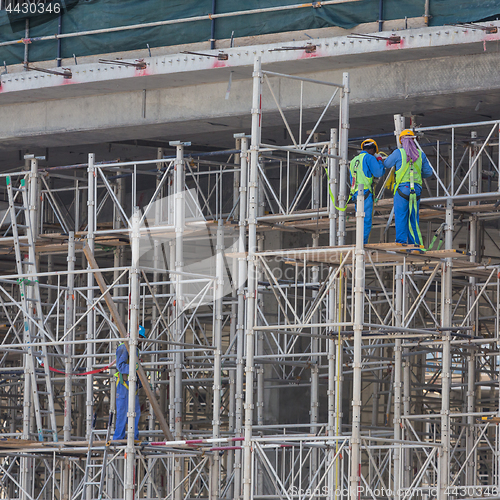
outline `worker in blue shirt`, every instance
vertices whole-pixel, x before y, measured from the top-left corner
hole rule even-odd
[[[113,440],[120,440],[125,438],[128,416],[127,418],[128,406],[128,396],[129,392],[128,388],[129,364],[129,354],[125,344],[123,342],[118,345],[116,352],[116,366],[118,371],[115,375],[116,379],[116,422],[115,431],[113,436]],[[134,439],[138,440],[139,436],[138,425],[140,417],[140,407],[138,391],[142,386],[141,382],[138,378],[136,386],[135,411],[136,415],[135,420],[135,428]],[[145,339],[145,330],[143,326],[139,326],[139,336]]]
[[[384,162],[385,168],[391,168],[395,165],[396,175],[394,190],[394,208],[396,231],[396,242],[404,244],[408,243],[423,246],[423,241],[419,226],[419,207],[422,188],[422,179],[430,177],[433,171],[425,154],[417,149],[415,142],[415,134],[410,129],[404,129],[399,136],[402,147],[394,151]]]
[[[350,196],[356,203],[359,185],[363,184],[365,200],[364,203],[364,243],[367,245],[372,226],[372,220],[374,203],[373,184],[373,177],[382,177],[384,170],[384,165],[378,149],[377,143],[372,139],[365,139],[361,145],[362,151],[355,157],[351,160],[349,169],[351,185]]]

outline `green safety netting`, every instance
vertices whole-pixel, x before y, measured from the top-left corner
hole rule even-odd
[[[63,5],[61,20],[63,33],[71,33],[97,29],[206,15],[212,12],[212,0],[52,0]],[[378,21],[379,15],[379,0],[361,0],[355,2],[314,8],[310,7],[294,10],[217,19],[215,23],[215,39],[230,39],[232,31],[238,37],[337,26],[349,29],[361,23]],[[140,49],[144,49],[147,56],[147,43],[151,47],[165,46],[206,41],[210,40],[212,24],[210,20],[63,39],[61,47],[63,58]],[[500,13],[500,0],[430,0],[430,25],[470,22],[496,18]],[[27,16],[29,18],[29,37],[57,34],[60,19],[57,14],[34,14],[29,16],[1,11],[0,16],[0,42],[23,39]],[[424,16],[425,0],[383,0],[383,20],[401,19]],[[293,0],[216,0],[216,12],[221,13],[300,3]],[[35,41],[29,45],[29,61],[54,60],[57,56],[57,40]],[[15,64],[22,62],[24,57],[24,43],[0,47],[0,63]]]

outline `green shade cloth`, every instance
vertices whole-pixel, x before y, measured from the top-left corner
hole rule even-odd
[[[59,0],[62,5],[62,33],[68,33],[206,15],[212,11],[212,0]],[[359,24],[379,21],[379,0],[363,0],[356,2],[314,8],[310,7],[280,12],[246,15],[215,20],[215,39],[229,39],[234,30],[234,37],[240,37],[335,26],[349,29]],[[131,50],[144,49],[144,56],[148,55],[147,46],[156,47],[208,41],[211,37],[211,20],[179,24],[62,39],[62,58],[85,56]],[[473,22],[493,18],[500,14],[500,2],[496,0],[430,0],[430,25],[437,26],[449,23]],[[59,16],[55,14],[12,14],[2,11],[0,15],[0,41],[18,40],[24,37],[26,17],[29,17],[31,38],[58,33]],[[423,16],[425,0],[384,0],[383,19],[390,20]],[[222,13],[294,4],[294,0],[247,0],[243,2],[235,0],[216,0],[216,13]],[[29,62],[55,60],[57,56],[57,40],[35,41],[29,45]],[[18,64],[24,60],[24,44],[20,43],[12,46],[0,47],[0,64]]]

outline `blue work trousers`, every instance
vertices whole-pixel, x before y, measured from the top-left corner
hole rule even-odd
[[[364,203],[364,214],[365,212],[364,221],[364,244],[367,244],[368,242],[372,226],[373,206],[373,194],[370,192],[365,190],[365,197],[367,192],[370,194],[365,198]],[[353,198],[355,202],[355,207],[357,206],[356,202],[357,196],[356,194]]]
[[[417,185],[416,184],[415,189],[417,197],[417,210],[412,210],[410,222],[409,220],[409,201],[403,197],[396,191],[394,198],[394,210],[396,234],[396,242],[399,243],[405,244],[409,243],[417,245],[421,245],[424,243],[418,241],[418,237],[417,224],[419,224],[419,206],[420,202],[421,186]],[[409,196],[410,192],[410,188],[408,184],[401,184],[398,189],[405,195]],[[415,240],[411,235],[409,228],[409,223],[411,223]]]
[[[116,395],[116,419],[115,430],[113,440],[119,440],[125,438],[127,426],[128,398],[129,391],[122,383],[118,383]],[[136,393],[135,404],[135,411],[136,415],[135,420],[135,428],[134,439],[138,441],[139,437],[138,425],[140,416],[140,405],[138,396]]]

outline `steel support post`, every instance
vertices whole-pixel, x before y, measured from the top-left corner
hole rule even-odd
[[[355,269],[353,275],[354,285],[353,289],[354,297],[354,303],[353,332],[354,336],[353,349],[353,382],[352,405],[352,429],[351,452],[350,488],[349,495],[352,500],[357,500],[359,495],[358,486],[360,485],[361,467],[361,431],[362,383],[362,360],[361,356],[362,344],[362,334],[364,319],[364,295],[365,281],[364,277],[365,267],[364,234],[364,184],[359,184],[356,208],[356,226]]]
[[[260,364],[256,366],[257,380],[257,400],[256,404],[257,412],[257,425],[264,425],[264,365]],[[260,356],[264,354],[264,334],[258,330],[256,334],[257,339],[257,343],[256,347],[257,351],[257,356]],[[258,252],[263,251],[264,247],[264,236],[260,234],[257,238]],[[265,306],[262,295],[262,294],[257,294],[257,302],[258,306],[263,313]],[[257,269],[257,284],[262,280],[262,272]],[[258,313],[256,317],[257,324],[260,324]],[[259,477],[261,470],[259,466]]]
[[[243,499],[248,500],[252,499],[252,434],[254,399],[253,391],[254,381],[254,329],[256,313],[257,275],[257,263],[255,254],[257,249],[258,178],[258,172],[259,150],[261,138],[261,95],[262,83],[261,58],[257,56],[254,63],[253,83],[252,118],[252,141],[250,149],[250,160],[248,206],[248,282],[246,328],[245,334],[246,338],[246,364],[244,442],[243,479]]]
[[[223,219],[219,219],[217,228],[216,249],[216,282],[214,288],[215,312],[213,337],[212,341],[214,349],[214,360],[213,365],[214,373],[213,396],[213,419],[212,424],[213,428],[212,435],[214,439],[220,438],[221,429],[221,415],[222,385],[222,378],[221,374],[222,366],[221,362],[222,350],[222,337],[224,282],[224,232]],[[220,465],[220,458],[218,453],[213,454],[211,481],[212,490],[210,499],[215,500],[219,498],[219,489],[220,479],[219,475]]]
[[[316,425],[319,421],[319,372],[320,356],[312,356],[310,361],[311,365],[310,382],[311,382],[310,403],[310,422],[311,424],[310,433],[316,435],[319,430]],[[321,178],[323,174],[323,169],[321,159],[313,175],[311,189],[311,208],[316,211],[320,209],[321,187]],[[318,466],[318,450],[313,448],[311,459],[311,468],[310,473],[314,476]],[[311,268],[311,279],[314,287],[319,281],[319,267],[316,265]],[[318,338],[313,337],[311,340],[311,352],[315,353],[319,352],[320,343]],[[316,249],[319,245],[319,233],[312,234],[312,247]],[[313,324],[319,323],[319,308],[314,314],[311,320]],[[317,289],[313,289],[310,297],[313,304],[318,294]],[[319,335],[319,327],[312,327],[311,331],[313,335]],[[314,480],[310,485],[314,491],[318,480]],[[304,270],[304,281],[307,281],[307,266]],[[315,134],[314,142],[318,142],[319,138]],[[312,220],[318,220],[314,216]]]
[[[123,484],[121,480],[124,476],[124,465],[123,460],[119,460],[116,467],[108,467],[108,479],[106,483],[106,491],[110,498],[120,495],[124,496],[123,489]],[[110,411],[113,411],[115,416],[112,423],[112,433],[114,433],[116,422],[116,395],[117,389],[115,379],[116,367],[111,367],[110,372]],[[121,273],[118,269],[124,266],[124,249],[121,245],[114,248],[114,264],[113,281],[116,281]],[[116,302],[117,308],[121,319],[126,325],[125,314],[125,304],[119,300],[120,294],[126,295],[125,291],[119,287],[115,286],[112,291],[114,301]],[[116,180],[114,187],[116,198],[123,208],[125,193],[124,178],[121,177]],[[122,217],[120,210],[114,205],[113,229],[123,228]],[[115,351],[118,343],[109,343],[109,350],[111,359],[115,359]],[[126,276],[120,282],[120,284],[125,284]]]
[[[449,329],[452,325],[452,258],[447,258],[443,266],[442,276],[441,319],[441,326],[445,329],[443,334],[442,355],[442,370],[441,375],[442,381],[441,414],[441,440],[442,448],[439,493],[438,500],[446,500],[447,488],[449,480],[450,444],[451,429],[450,428],[450,400],[451,378],[451,333]],[[452,249],[453,239],[453,201],[449,197],[446,202],[445,237],[445,249]]]
[[[394,380],[393,384],[394,398],[394,414],[393,419],[394,439],[400,442],[401,436],[402,410],[401,412],[402,390],[402,340],[398,337],[395,341],[394,354]],[[396,314],[395,321],[397,327],[403,327],[403,276],[404,266],[396,266],[395,283],[395,310]],[[394,449],[394,490],[396,499],[400,497],[399,492],[401,485],[401,467],[403,458],[401,455],[401,447],[397,445]]]
[[[240,189],[241,185],[240,182],[241,176],[240,178],[241,170],[238,170],[238,168],[241,164],[241,153],[235,153],[234,158],[235,170],[233,176],[233,216],[234,220],[239,220],[239,204],[238,199],[240,196]],[[241,150],[241,142],[243,135],[241,134],[234,134],[235,144],[235,150]]]
[[[235,346],[237,338],[238,285],[237,281],[238,269],[238,259],[232,259],[232,269],[233,283],[231,296],[232,298],[230,320],[230,343]],[[229,396],[228,419],[228,430],[230,434],[235,435],[236,395],[236,370],[230,368],[229,373]],[[239,209],[241,170],[236,170],[233,175],[233,217],[235,221],[239,219],[240,210]],[[229,450],[227,453],[227,471],[231,471],[235,474],[235,450]],[[242,134],[235,134],[235,149],[241,150]],[[234,479],[228,489],[228,494],[230,498],[234,498]],[[234,160],[235,165],[241,166],[241,153],[236,153]],[[236,355],[236,347],[233,347],[228,354]]]
[[[96,228],[95,211],[96,176],[95,167],[95,155],[91,152],[88,156],[88,171],[87,218],[87,244],[91,252],[94,253],[95,241],[94,233]],[[87,307],[92,309],[87,316],[87,331],[86,338],[88,342],[86,348],[87,353],[86,364],[87,371],[92,371],[94,363],[93,355],[95,350],[95,345],[93,341],[95,333],[95,312],[92,306],[94,299],[94,290],[93,292],[94,281],[93,272],[87,273]],[[92,426],[93,412],[93,375],[86,375],[86,437],[89,439]]]
[[[132,258],[130,272],[129,341],[129,362],[128,393],[127,432],[126,437],[127,439],[125,461],[125,500],[134,500],[135,490],[135,420],[136,414],[138,347],[139,313],[140,303],[139,275],[140,271],[139,267],[140,249],[140,214],[139,209],[135,206],[132,218],[131,246]]]
[[[476,349],[470,346],[468,350],[467,377],[466,410],[469,414],[467,418],[466,447],[466,456],[470,456],[466,464],[466,485],[474,485],[475,469],[474,457],[470,454],[474,444],[474,430],[475,418],[472,414],[475,410],[475,399],[476,363]],[[469,165],[473,165],[469,177],[469,190],[470,194],[476,194],[478,191],[478,165],[479,161],[475,161],[479,148],[478,143],[473,140],[469,150]],[[469,277],[468,301],[468,311],[470,311],[469,324],[472,328],[471,335],[477,335],[476,328],[476,311],[474,305],[477,293],[476,276]],[[469,246],[470,262],[477,262],[477,255],[478,218],[475,213],[471,213],[469,220]],[[471,135],[472,140],[477,137],[477,132],[473,131]],[[477,201],[470,201],[469,206],[477,205]]]
[[[411,412],[411,357],[409,356],[410,350],[407,348],[403,348],[403,361],[402,365],[403,369],[403,413],[405,417],[409,416]],[[412,457],[411,448],[407,447],[403,449],[403,481],[402,488],[409,488],[413,479],[412,474]],[[402,425],[402,439],[413,439],[408,434],[407,428]],[[406,314],[406,309],[402,313]],[[407,303],[405,300],[405,306]]]
[[[338,198],[339,208],[345,208],[347,201],[347,183],[348,161],[348,140],[349,118],[349,73],[343,73],[343,87],[341,91],[340,104],[340,120],[339,143],[339,150],[341,158],[339,162],[339,193]],[[346,233],[346,220],[345,211],[340,210],[338,213],[338,245],[344,245]]]
[[[65,442],[69,442],[71,438],[72,422],[72,374],[73,366],[72,359],[74,351],[74,347],[73,343],[75,335],[73,330],[64,346],[65,362],[65,380],[64,403],[64,420],[63,429]],[[64,331],[67,332],[71,329],[74,323],[74,276],[73,272],[75,268],[75,243],[74,232],[70,232],[68,239],[68,254],[67,258],[68,266],[67,289],[65,295]],[[63,500],[68,500],[70,497],[70,463],[69,459],[63,459],[64,466],[62,474],[62,496]]]
[[[182,273],[184,268],[183,255],[183,236],[185,225],[185,179],[184,146],[190,143],[170,142],[171,146],[176,146],[176,157],[174,171],[174,183],[175,251],[175,268],[176,272],[175,279],[175,342],[183,342],[184,320],[184,302]],[[173,386],[174,398],[174,435],[177,440],[181,439],[182,434],[183,402],[182,372],[183,364],[183,354],[181,350],[177,350],[174,354],[174,382]],[[181,460],[176,460],[174,466],[174,474],[175,500],[181,500],[183,493],[181,485],[183,478],[183,469]]]
[[[153,498],[154,492],[154,484],[156,481],[156,475],[152,469],[153,469],[155,459],[150,457],[147,461],[150,472],[147,479],[147,498]],[[162,193],[160,192],[154,204],[154,225],[158,227],[161,223],[161,216],[163,201]],[[161,242],[157,239],[153,239],[153,267],[155,270],[160,269],[161,263],[160,257],[161,247]],[[150,370],[151,384],[154,394],[158,388],[161,392],[164,388],[164,384],[158,384],[158,369]],[[149,431],[155,431],[156,421],[152,405],[149,405],[148,425]],[[152,287],[154,295],[157,296],[159,287],[156,283],[160,281],[160,274],[156,270],[153,274],[153,281],[154,285]],[[157,172],[156,185],[157,189],[161,180],[164,163],[156,163]],[[159,314],[155,304],[152,305],[151,324],[152,328],[156,324]],[[164,154],[163,148],[157,148],[157,159],[162,159]],[[153,362],[158,363],[160,356],[156,353],[151,355]],[[158,331],[150,331],[151,338],[159,338]],[[159,480],[157,489],[161,488]],[[160,406],[163,412],[163,407],[160,401]]]
[[[310,432],[313,436],[317,434],[319,430],[316,424],[319,422],[319,372],[320,356],[312,356],[310,361],[311,365],[311,371],[310,380],[311,384],[310,403],[310,424],[311,422]],[[311,466],[310,474],[314,476],[318,467],[318,449],[312,449]],[[316,265],[312,267],[311,276],[313,286],[319,282],[319,267]],[[311,338],[311,352],[315,353],[319,352],[319,338]],[[319,247],[319,233],[314,233],[312,240],[313,249]],[[319,312],[315,312],[311,320],[313,324],[319,323]],[[311,299],[313,304],[318,294],[317,290],[313,290]],[[319,333],[319,327],[312,327],[311,331],[313,335]],[[310,486],[314,492],[317,483],[317,479],[310,483]],[[316,193],[318,198],[313,197],[313,203],[317,201],[319,207],[319,189]],[[307,277],[307,268],[304,271],[304,281]],[[313,187],[313,193],[316,191]]]
[[[245,362],[244,357],[244,347],[245,319],[246,315],[245,306],[245,287],[247,276],[247,265],[246,260],[243,256],[247,250],[246,241],[247,211],[248,201],[248,138],[242,135],[241,142],[241,163],[240,186],[238,251],[240,255],[238,258],[237,291],[237,297],[238,303],[237,307],[236,346],[236,357],[235,420],[235,435],[238,437],[243,437],[243,409],[244,366]],[[235,450],[234,475],[234,498],[239,499],[242,495],[242,450]]]
[[[328,158],[329,195],[331,193],[336,201],[338,199],[339,183],[339,161],[335,158]],[[334,201],[328,196],[329,228],[329,246],[335,246],[336,244],[338,217],[339,212],[335,208]],[[338,155],[338,129],[331,129],[330,131],[329,154],[334,155]]]
[[[33,426],[32,421],[33,418],[31,410],[32,406],[32,376],[27,353],[23,358],[24,367],[23,400],[23,428],[22,439],[29,440]],[[29,177],[29,194],[30,205],[25,216],[29,217],[30,225],[32,229],[34,240],[36,235],[37,219],[36,213],[38,193],[38,159],[26,160],[26,168],[30,168]],[[21,500],[28,500],[27,492],[31,491],[33,479],[33,459],[25,455],[20,458],[21,489],[20,494]],[[31,342],[30,329],[24,328],[23,341],[27,344]]]

